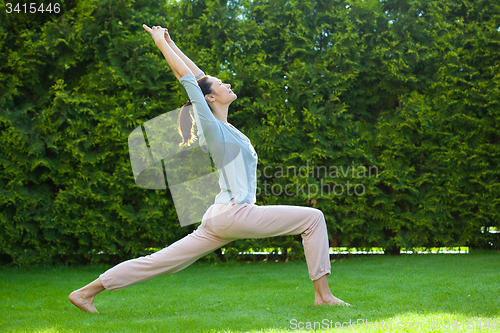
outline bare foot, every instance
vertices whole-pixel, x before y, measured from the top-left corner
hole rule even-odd
[[[80,290],[77,290],[72,292],[69,296],[69,300],[82,311],[91,312],[98,312],[94,304],[93,305],[93,300],[95,295],[93,295],[89,297],[85,292]]]
[[[318,295],[316,295],[314,305],[317,306],[325,305],[336,306],[346,306],[351,307],[352,305],[341,300],[337,298],[332,295],[322,298]]]
[[[349,306],[353,306],[333,296],[329,288],[327,278],[327,274],[318,279],[314,281],[315,296],[315,300],[314,304],[315,306],[324,305]]]

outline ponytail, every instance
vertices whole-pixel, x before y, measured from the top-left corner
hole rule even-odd
[[[179,146],[191,146],[189,145],[198,139],[194,133],[194,129],[193,122],[194,124],[194,119],[190,113],[190,111],[192,104],[189,100],[182,108],[178,118],[178,131],[184,141],[179,144]]]
[[[188,146],[192,143],[198,139],[194,133],[194,129],[193,124],[195,121],[189,111],[191,108],[192,104],[190,100],[188,101],[182,108],[178,118],[178,131],[184,141],[179,144],[179,146]],[[202,91],[203,95],[213,94],[212,85],[208,79],[208,75],[205,75],[196,81]]]

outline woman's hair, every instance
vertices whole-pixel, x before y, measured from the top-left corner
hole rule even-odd
[[[194,126],[193,128],[194,118],[190,115],[190,111],[192,104],[189,100],[182,108],[178,118],[178,131],[182,138],[183,142],[180,143],[179,146],[188,146],[196,140],[197,138],[194,133]],[[201,89],[204,95],[211,94],[213,93],[212,87],[212,83],[208,80],[208,76],[206,75],[197,80],[197,82]]]

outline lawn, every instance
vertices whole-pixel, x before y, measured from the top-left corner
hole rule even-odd
[[[96,296],[94,302],[100,313],[83,313],[71,304],[67,297],[70,292],[93,280],[108,267],[102,266],[74,267],[46,267],[26,269],[0,268],[0,301],[2,313],[0,317],[0,331],[7,332],[270,332],[311,331],[315,326],[318,331],[336,331],[342,323],[346,332],[500,332],[500,251],[490,251],[465,254],[437,254],[389,256],[378,255],[364,256],[354,255],[347,259],[339,259],[332,262],[332,275],[328,276],[333,295],[354,305],[350,308],[314,306],[313,283],[309,280],[305,261],[279,262],[246,262],[215,264],[197,263],[178,273],[162,276],[119,291],[105,291]]]

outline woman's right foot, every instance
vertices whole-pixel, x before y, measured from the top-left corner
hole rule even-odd
[[[87,312],[98,312],[94,304],[93,303],[94,296],[88,296],[85,292],[80,290],[77,290],[72,292],[69,296],[69,300],[82,311]]]

